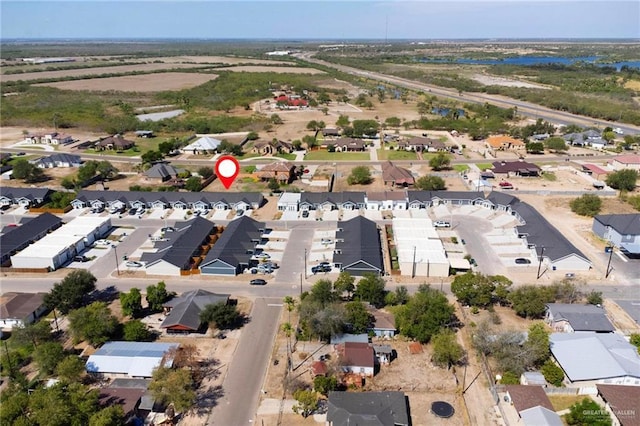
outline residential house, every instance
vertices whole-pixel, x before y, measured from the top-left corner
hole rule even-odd
[[[567,381],[584,386],[597,383],[628,385],[640,385],[640,357],[635,346],[631,345],[624,337],[616,333],[605,333],[583,332],[581,333],[551,333],[550,338],[550,349],[553,356],[563,370]]]
[[[322,135],[325,139],[330,138],[336,138],[340,136],[340,130],[335,128],[325,128],[323,129],[322,130]]]
[[[215,152],[222,141],[218,139],[208,136],[202,136],[193,142],[180,149],[184,153],[197,155],[198,154],[211,154]]]
[[[0,186],[0,207],[7,206],[17,205],[24,208],[37,207],[49,201],[50,197],[53,192],[50,188],[30,188],[14,187]]]
[[[426,152],[433,152],[446,151],[447,147],[445,143],[439,140],[429,138],[425,137],[414,137],[407,140],[400,141],[398,144],[398,149],[402,149],[407,151]]]
[[[568,145],[575,146],[590,146],[595,148],[600,147],[600,148],[604,147],[607,143],[602,137],[600,131],[594,129],[590,129],[583,132],[577,133],[571,133],[563,135],[562,137]]]
[[[625,155],[619,155],[615,157],[611,160],[610,165],[615,171],[626,169],[630,169],[640,171],[640,155],[634,154],[627,154]]]
[[[611,172],[593,164],[583,164],[582,167],[582,172],[587,174],[595,178],[596,179],[601,179],[607,177],[605,176]]]
[[[278,161],[265,165],[255,172],[256,176],[263,181],[267,181],[271,179],[275,179],[282,183],[289,183],[295,179],[296,166],[292,163],[285,161]]]
[[[339,139],[323,142],[327,147],[334,146],[336,152],[360,152],[365,151],[366,145],[363,141],[359,139],[349,138],[339,138]]]
[[[369,210],[406,210],[408,207],[408,196],[406,191],[402,190],[403,191],[367,191],[365,198],[366,208]]]
[[[278,211],[298,211],[302,193],[282,192],[279,197],[277,204]]]
[[[369,273],[380,275],[383,271],[382,249],[379,230],[375,222],[367,219],[363,216],[357,216],[347,221],[342,221],[338,222],[338,230],[335,237],[336,241],[333,263],[343,271],[349,272],[351,275],[360,276]]]
[[[0,235],[0,264],[7,266],[12,256],[36,241],[62,226],[62,220],[58,217],[50,213],[43,213],[36,217],[23,219],[20,225],[12,228]]]
[[[504,135],[500,135],[498,136],[492,136],[487,139],[486,143],[488,147],[496,151],[521,150],[525,148],[525,144],[523,141]]]
[[[376,309],[373,305],[368,305],[367,309],[369,313],[373,318],[373,322],[370,330],[377,338],[391,338],[395,336],[397,331],[395,324],[395,317],[390,313],[380,309]]]
[[[328,405],[326,421],[328,426],[374,425],[397,426],[410,426],[410,421],[408,399],[403,392],[396,391],[374,392],[353,392],[331,391],[328,396]]]
[[[151,342],[138,342],[112,341],[106,343],[90,356],[86,363],[86,371],[90,373],[118,377],[147,378],[152,377],[154,369],[161,367],[171,367],[173,363],[172,357],[166,357],[170,351],[178,349],[179,343]]]
[[[532,163],[529,163],[525,161],[497,161],[493,163],[492,170],[494,174],[506,174],[507,177],[514,176],[522,176],[524,177],[539,176],[541,171],[540,167]]]
[[[548,303],[546,307],[545,322],[551,327],[554,332],[561,332],[568,333],[590,331],[601,333],[609,333],[614,331],[614,328],[607,317],[603,308],[595,305],[552,303]]]
[[[238,219],[233,220],[228,224],[207,254],[200,266],[200,270],[202,274],[216,275],[229,275],[233,276],[241,273],[246,269],[258,263],[251,258],[255,254],[256,246],[263,242],[263,235],[266,229],[265,223],[257,221],[247,216],[243,216]]]
[[[364,333],[358,334],[343,333],[338,335],[331,336],[330,342],[333,346],[334,350],[338,351],[338,346],[347,342],[354,343],[369,343],[370,339],[368,334]]]
[[[177,179],[178,175],[181,171],[170,164],[165,162],[159,162],[152,165],[149,169],[144,172],[145,180],[152,182],[161,183],[170,180]]]
[[[76,167],[80,167],[83,162],[80,156],[76,155],[69,154],[63,153],[57,153],[49,156],[40,158],[41,159],[36,160],[35,165],[40,168],[52,168],[61,167],[65,168]]]
[[[538,426],[542,425],[549,426],[562,426],[563,424],[546,394],[543,387],[539,386],[511,385],[506,385],[506,399],[512,404],[525,426]]]
[[[0,329],[4,331],[10,331],[15,327],[23,327],[34,322],[44,314],[47,310],[44,301],[45,293],[25,293],[9,292],[4,293],[0,297]]]
[[[170,333],[186,333],[206,331],[206,324],[203,324],[200,319],[200,313],[206,306],[220,303],[227,304],[230,296],[229,294],[218,294],[199,289],[184,293],[179,297],[175,297],[163,304],[166,316],[160,327]]]
[[[634,254],[640,254],[640,214],[613,214],[609,215],[596,215],[593,221],[592,230],[596,235],[617,247],[627,252]]]
[[[308,100],[302,99],[299,95],[289,94],[281,94],[274,97],[277,106],[281,109],[297,109],[304,108],[308,107]]]
[[[357,374],[366,377],[373,377],[375,373],[375,354],[373,348],[369,343],[350,342],[346,342],[338,345],[337,351],[339,356],[341,368],[344,373],[348,373]]]
[[[142,254],[141,259],[145,264],[145,272],[149,275],[165,275],[180,276],[183,271],[190,271],[197,268],[202,260],[203,252],[205,253],[217,233],[217,228],[213,223],[201,217],[197,217],[191,221],[175,223],[176,232],[171,233],[170,240],[156,243],[156,251]]]
[[[340,210],[356,210],[363,209],[365,205],[365,192],[336,192],[328,193],[304,192],[299,199],[299,210],[321,210],[325,211]]]
[[[383,181],[385,185],[398,186],[404,187],[411,186],[415,184],[415,179],[410,171],[404,168],[399,167],[395,165],[389,161],[382,164],[382,171]]]
[[[293,152],[294,148],[292,143],[275,139],[271,141],[261,140],[255,142],[252,149],[252,152],[262,155],[289,154]]]
[[[124,424],[134,424],[134,420],[138,418],[140,405],[142,397],[145,395],[146,390],[138,388],[121,388],[108,386],[108,387],[99,389],[98,404],[101,408],[111,407],[117,405],[122,407],[124,414]]]
[[[640,412],[639,408],[640,394],[640,386],[627,386],[603,384],[597,384],[598,396],[600,396],[605,403],[606,410],[610,413],[612,418],[617,421],[620,426],[640,426]]]
[[[25,138],[25,143],[38,144],[49,144],[54,145],[67,144],[73,142],[73,138],[69,135],[61,133],[55,132],[49,132],[51,133],[28,134]]]
[[[135,142],[126,139],[121,135],[117,134],[117,135],[112,136],[101,139],[95,145],[96,149],[101,150],[107,150],[122,151],[127,150],[131,148],[135,145]]]

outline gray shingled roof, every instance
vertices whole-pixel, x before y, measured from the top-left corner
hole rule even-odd
[[[37,200],[46,200],[50,195],[53,191],[48,188],[32,188],[12,187],[0,186],[0,197],[6,197],[10,199],[15,200],[19,198],[24,198],[28,199],[32,201]]]
[[[361,216],[357,216],[352,219],[345,221],[338,222],[338,232],[336,232],[336,250],[341,250],[341,254],[335,254],[333,259],[335,263],[342,263],[342,268],[346,268],[359,262],[364,262],[371,266],[371,268],[381,272],[383,268],[380,237],[376,223]]]
[[[211,204],[222,202],[230,206],[243,202],[252,205],[261,205],[264,199],[261,193],[244,192],[240,193],[232,192],[153,192],[131,191],[101,191],[83,190],[78,193],[75,199],[87,204],[94,200],[98,200],[107,203],[119,200],[127,203],[131,203],[139,200],[149,204],[157,200],[164,200],[168,203],[172,203],[180,201],[189,204],[203,200]]]
[[[144,173],[147,178],[155,178],[164,179],[176,177],[180,171],[170,164],[164,163],[156,163],[150,168],[146,171]]]
[[[383,392],[344,392],[334,391],[329,393],[327,419],[334,426],[402,426],[409,425],[408,403],[404,393],[395,391]]]
[[[613,214],[609,215],[597,215],[593,218],[605,226],[609,226],[622,235],[640,235],[640,214]]]
[[[240,265],[249,265],[252,254],[247,251],[249,250],[253,251],[256,245],[260,242],[265,226],[264,222],[259,222],[247,216],[243,216],[230,222],[215,243],[200,266],[202,267],[216,260],[220,260],[237,268]]]
[[[608,332],[614,331],[614,328],[608,319],[603,308],[594,305],[572,304],[550,303],[546,305],[553,317],[554,321],[566,320],[575,331],[585,331]]]
[[[300,203],[308,203],[317,207],[325,203],[331,203],[337,206],[350,202],[359,205],[364,205],[365,192],[354,192],[338,192],[334,193],[330,192],[321,192],[317,193],[311,192],[305,192],[301,194]]]
[[[37,160],[35,164],[40,164],[47,165],[47,167],[51,166],[51,165],[55,166],[55,163],[59,162],[73,164],[78,164],[82,163],[81,157],[77,155],[70,154],[64,153],[57,153],[46,157],[43,157]]]
[[[188,222],[177,223],[175,227],[179,230],[171,234],[171,240],[157,252],[153,253],[145,253],[141,256],[141,260],[147,263],[147,267],[161,260],[165,261],[182,269],[189,269],[191,261],[191,257],[197,252],[202,244],[212,232],[215,227],[214,223],[200,217],[196,218]]]
[[[9,230],[0,236],[0,258],[3,259],[24,248],[32,242],[37,240],[45,235],[50,231],[56,229],[62,225],[62,220],[56,216],[50,213],[44,213],[36,217],[30,218],[21,225],[13,228],[5,228]]]
[[[179,325],[194,331],[198,330],[201,324],[200,317],[200,313],[208,304],[227,303],[230,296],[229,294],[217,294],[204,290],[198,289],[183,294],[179,297],[172,299],[163,306],[171,308],[170,312],[161,325],[161,328],[169,328]]]

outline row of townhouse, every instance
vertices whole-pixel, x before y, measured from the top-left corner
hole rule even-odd
[[[259,209],[264,203],[264,196],[260,193],[206,192],[153,192],[131,191],[92,191],[87,190],[79,192],[76,198],[70,203],[74,209],[88,208],[119,208],[123,207],[130,208],[135,208],[139,207],[169,209],[167,208],[201,211],[213,209],[236,210]]]

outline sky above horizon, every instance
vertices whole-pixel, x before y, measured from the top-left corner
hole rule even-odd
[[[162,38],[245,39],[320,39],[329,40],[352,39],[440,39],[505,38],[640,38],[640,1],[562,0],[533,1],[521,0],[497,1],[471,0],[373,1],[367,0],[345,1],[314,1],[308,0],[286,1],[188,1],[93,1],[12,1],[0,0],[1,39],[68,39],[97,38],[101,39]]]

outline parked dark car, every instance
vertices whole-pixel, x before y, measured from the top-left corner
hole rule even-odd
[[[327,272],[331,272],[332,268],[329,264],[325,265],[321,264],[322,265],[318,265],[311,268],[312,273],[317,274],[315,273]]]
[[[253,279],[250,281],[250,285],[265,285],[268,283],[263,279]]]
[[[302,213],[302,217],[304,218],[308,218],[309,216],[309,212],[308,210],[304,210]]]
[[[133,215],[132,216],[137,214],[138,209],[136,208],[131,208],[128,213],[129,215]]]
[[[74,257],[73,261],[76,262],[86,262],[91,261],[89,260],[91,259],[86,256],[78,255]]]
[[[531,262],[531,260],[524,258],[516,258],[515,261],[516,264],[530,264]]]

